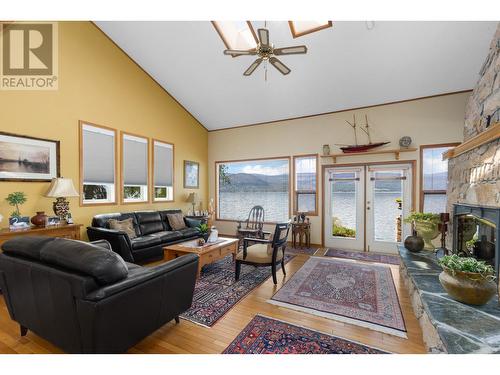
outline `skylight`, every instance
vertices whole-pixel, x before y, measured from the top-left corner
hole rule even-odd
[[[227,49],[243,50],[247,50],[256,48],[258,40],[254,30],[250,22],[248,21],[212,21],[212,23]]]
[[[294,38],[295,38],[311,33],[331,27],[332,27],[332,21],[289,21],[290,30]]]

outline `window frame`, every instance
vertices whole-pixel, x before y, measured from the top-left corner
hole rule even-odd
[[[323,25],[301,32],[296,32],[295,27],[296,26],[292,23],[295,21],[288,21],[289,27],[292,35],[294,39],[306,35],[322,30],[333,27],[333,23],[332,21],[328,21],[327,25]]]
[[[296,188],[296,159],[315,157],[316,161],[316,172],[315,170],[316,178],[316,189],[314,193],[315,195],[315,211],[306,212],[306,215],[311,216],[318,216],[318,198],[319,166],[319,154],[300,154],[298,155],[293,155],[292,160],[293,167],[292,186],[293,213],[293,214],[297,216],[298,200],[298,196]]]
[[[120,197],[120,201],[122,205],[138,204],[147,204],[151,203],[149,190],[152,186],[151,181],[151,172],[150,163],[151,159],[150,152],[150,138],[140,135],[124,131],[120,131]],[[148,185],[124,185],[124,154],[123,150],[125,136],[128,136],[145,139],[147,147],[147,159],[146,164],[148,168],[147,175],[147,181]],[[145,200],[126,200],[124,196],[124,186],[137,186],[146,187],[146,191],[144,195]]]
[[[291,189],[292,189],[291,185],[292,181],[291,180],[292,176],[291,169],[291,156],[281,156],[279,157],[267,157],[246,159],[226,160],[216,161],[214,162],[215,176],[215,221],[228,222],[238,223],[243,220],[229,219],[221,219],[219,216],[219,184],[218,165],[226,163],[247,162],[269,160],[279,160],[279,159],[288,161],[288,169],[289,173],[288,184],[288,215],[290,219],[292,211]],[[265,221],[264,224],[274,225],[278,222]]]
[[[98,206],[111,205],[118,205],[118,186],[119,182],[118,177],[118,150],[117,146],[118,142],[117,138],[118,132],[116,129],[87,121],[79,120],[79,194],[80,192],[79,203],[80,207]],[[84,185],[85,183],[83,173],[83,131],[84,125],[112,132],[114,135],[114,168],[113,201],[107,200],[84,200]],[[110,184],[101,184],[105,186]]]
[[[219,21],[211,21],[211,22],[217,33],[223,42],[227,50],[228,49],[239,49],[236,47],[230,46],[227,40],[224,35],[224,33],[220,27],[217,23]],[[258,45],[259,41],[256,33],[251,22],[252,21],[244,21],[246,22],[257,45]],[[231,56],[234,58],[239,56],[241,55],[237,55],[233,54],[229,56]]]
[[[151,141],[152,146],[151,155],[151,162],[152,160],[151,169],[152,173],[151,182],[151,203],[160,203],[175,202],[175,144],[171,142],[164,141],[156,138],[152,138]],[[154,148],[155,146],[155,142],[163,144],[172,146],[172,199],[161,199],[155,198],[155,188],[157,187],[155,184],[154,168],[155,164],[155,152]],[[168,186],[157,186],[160,187],[164,187],[168,188]]]
[[[424,190],[424,178],[423,180],[424,159],[423,155],[425,149],[439,148],[446,147],[455,147],[461,143],[457,142],[452,142],[450,143],[432,144],[420,145],[419,150],[419,165],[420,163],[419,170],[419,211],[423,213],[425,195],[445,195],[446,197],[447,191],[445,190]]]

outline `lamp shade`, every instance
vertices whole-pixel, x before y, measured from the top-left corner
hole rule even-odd
[[[75,188],[71,179],[67,178],[55,178],[51,180],[51,184],[45,195],[47,197],[56,197],[54,198],[63,197],[75,197],[79,196],[79,195]]]
[[[190,193],[186,201],[187,202],[192,203],[196,203],[198,200],[197,194],[193,192],[194,193]]]

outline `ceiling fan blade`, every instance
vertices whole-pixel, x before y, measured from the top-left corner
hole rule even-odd
[[[262,58],[259,58],[255,60],[243,74],[244,76],[248,76],[252,74],[255,70],[261,63],[262,62]]]
[[[226,55],[231,55],[235,56],[244,55],[256,55],[257,53],[258,52],[254,49],[250,50],[237,50],[227,49],[222,52]]]
[[[291,70],[278,59],[274,57],[271,57],[269,60],[270,63],[278,70],[284,75],[285,75],[289,74]]]
[[[267,29],[261,28],[259,29],[258,30],[258,34],[260,42],[261,45],[265,46],[269,45],[269,32]]]
[[[299,46],[295,46],[279,48],[275,48],[273,51],[274,55],[282,55],[299,54],[303,54],[307,53],[307,48],[304,44]]]

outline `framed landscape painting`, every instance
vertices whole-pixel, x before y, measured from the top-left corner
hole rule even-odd
[[[0,132],[0,180],[7,181],[50,181],[54,178],[60,175],[59,168],[59,141],[31,137]]]
[[[199,163],[197,162],[184,160],[184,188],[193,188],[195,189],[199,188]]]

